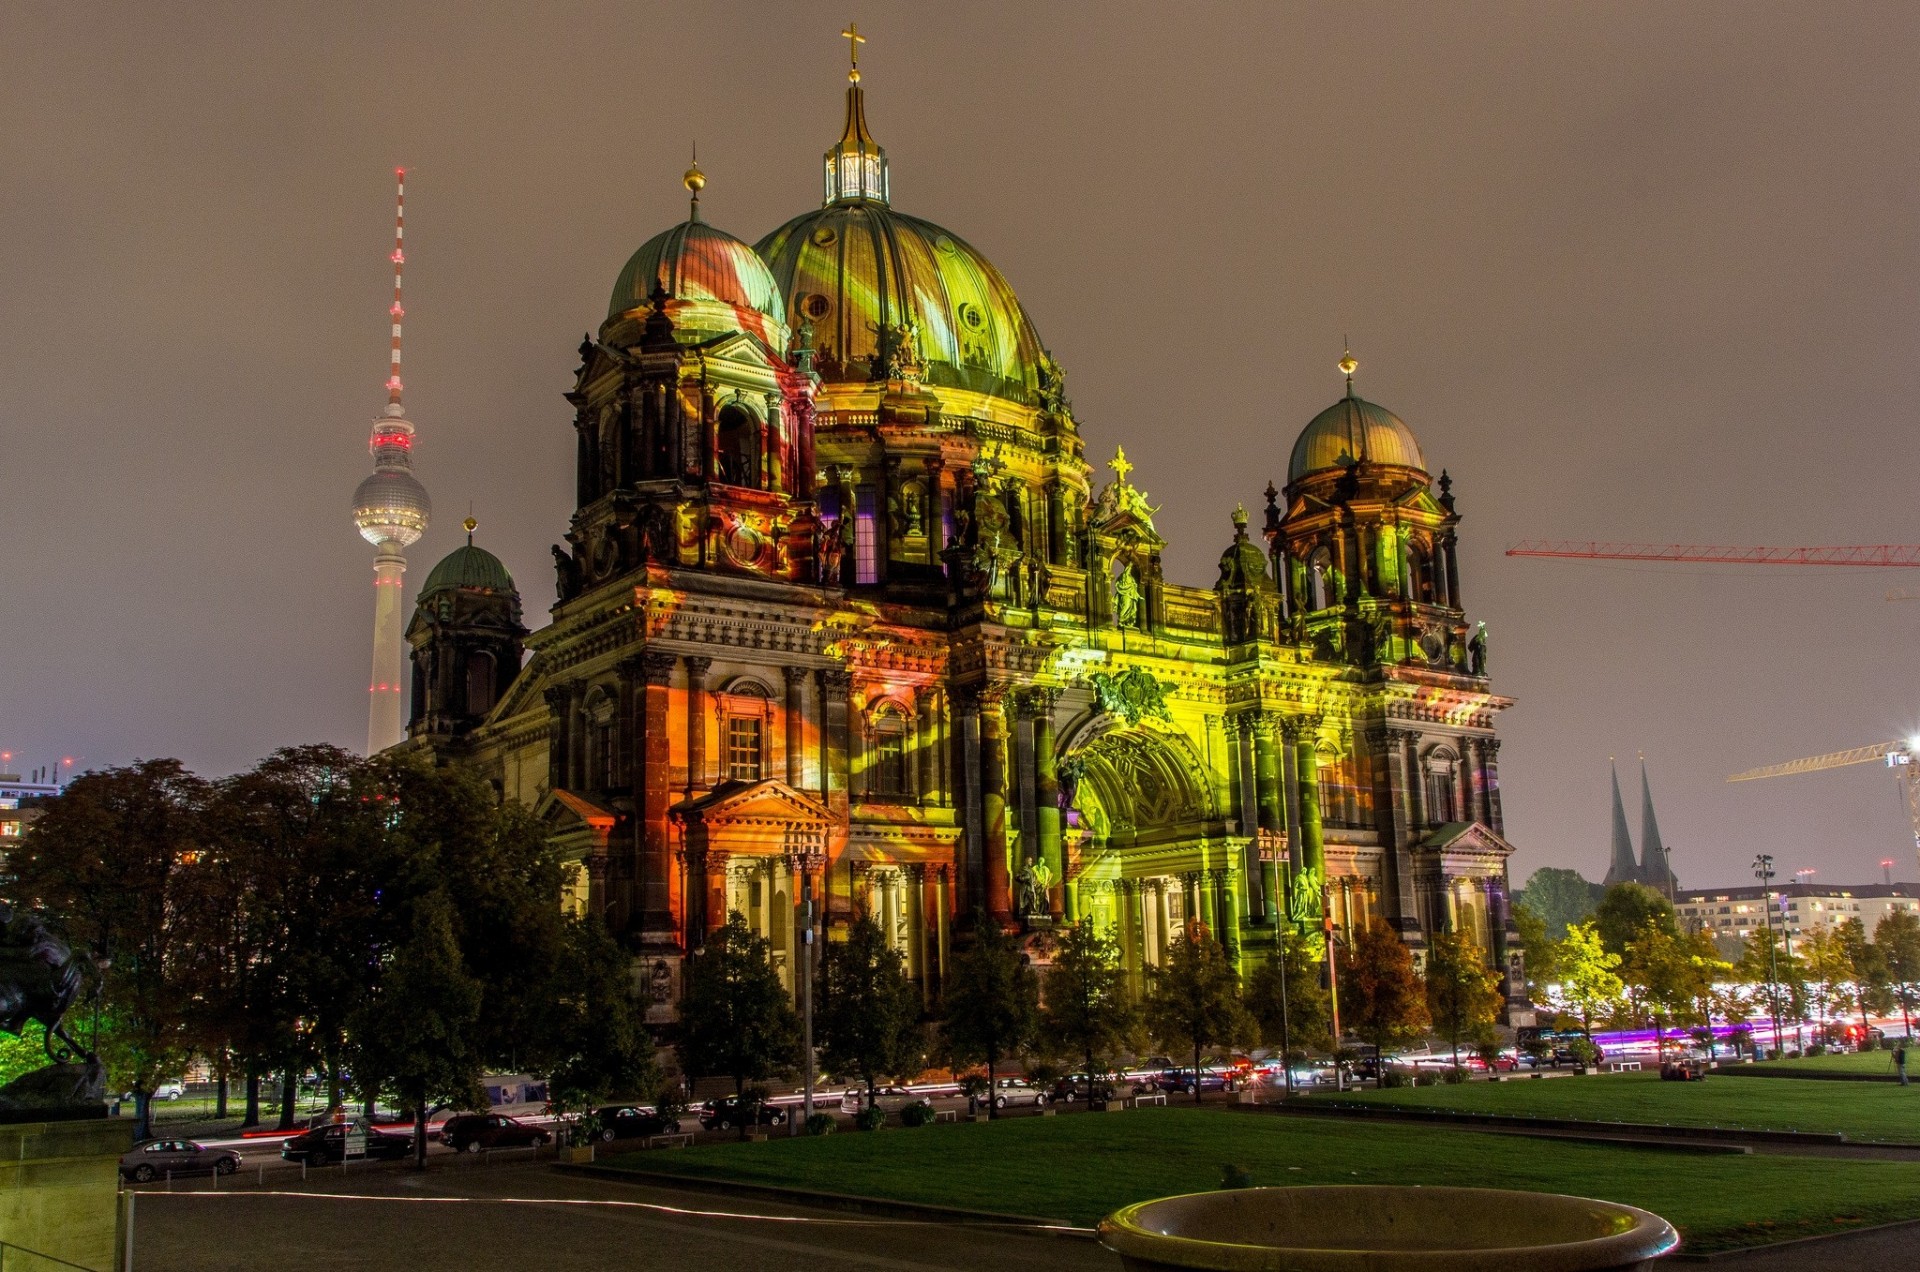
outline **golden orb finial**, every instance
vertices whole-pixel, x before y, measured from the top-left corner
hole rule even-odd
[[[706,176],[698,166],[697,157],[697,142],[692,149],[692,163],[683,176],[683,184],[696,200],[706,183]]]
[[[1339,370],[1345,375],[1350,378],[1358,368],[1358,363],[1349,350],[1343,352],[1343,356],[1337,365]]]

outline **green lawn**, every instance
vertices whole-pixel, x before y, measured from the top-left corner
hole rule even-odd
[[[1844,1133],[1849,1140],[1920,1143],[1920,1086],[1822,1081],[1759,1080],[1713,1076],[1699,1083],[1662,1082],[1653,1071],[1398,1089],[1312,1097],[1455,1111],[1606,1121]]]
[[[1838,1053],[1801,1058],[1757,1062],[1742,1068],[1773,1073],[1811,1072],[1893,1076],[1895,1072],[1892,1050]],[[1920,1048],[1909,1054],[1909,1078],[1920,1079]]]
[[[1105,1116],[1086,1114],[924,1127],[644,1153],[609,1160],[611,1166],[1045,1217],[1088,1226],[1128,1202],[1218,1187],[1224,1163],[1246,1168],[1256,1185],[1375,1183],[1488,1186],[1589,1195],[1646,1207],[1674,1221],[1695,1250],[1747,1245],[1920,1215],[1920,1164],[1825,1160],[1780,1156],[1727,1156],[1582,1144],[1420,1126],[1372,1124],[1172,1107]]]

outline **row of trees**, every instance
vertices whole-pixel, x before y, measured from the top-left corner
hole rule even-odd
[[[1783,1026],[1857,1016],[1864,1035],[1871,1017],[1899,1011],[1911,1036],[1913,1011],[1920,1002],[1920,918],[1898,910],[1885,915],[1870,936],[1857,917],[1815,929],[1795,941],[1764,927],[1749,930],[1735,957],[1726,957],[1711,932],[1681,932],[1669,900],[1645,885],[1626,883],[1610,886],[1588,918],[1572,920],[1558,939],[1550,935],[1546,920],[1522,903],[1514,911],[1527,953],[1529,976],[1550,1003],[1577,1020],[1590,1037],[1594,1025],[1613,1022],[1668,1028],[1707,1030],[1714,1019],[1734,1023],[1778,1017]]]
[[[1141,1054],[1155,1043],[1200,1065],[1208,1050],[1263,1042],[1288,1054],[1332,1049],[1333,1004],[1319,941],[1288,933],[1280,956],[1241,979],[1228,952],[1200,928],[1174,941],[1162,966],[1150,970],[1143,995],[1132,995],[1119,946],[1111,935],[1086,922],[1063,933],[1042,980],[1017,939],[978,915],[974,939],[956,954],[938,1019],[928,1019],[903,963],[878,926],[865,918],[824,949],[816,989],[815,1035],[821,1065],[835,1074],[858,1077],[871,1096],[879,1082],[914,1075],[933,1062],[984,1070],[989,1084],[1014,1061],[1078,1068],[1091,1076],[1107,1073],[1124,1053]],[[1433,938],[1423,977],[1397,933],[1378,920],[1357,933],[1341,957],[1338,1000],[1342,1030],[1378,1049],[1401,1045],[1436,1031],[1454,1047],[1490,1048],[1502,999],[1497,975],[1471,941],[1447,933]],[[682,1008],[681,1062],[689,1074],[730,1077],[737,1093],[800,1064],[798,1023],[763,942],[736,913],[691,961]]]
[[[464,771],[310,745],[277,752],[246,773],[208,782],[170,759],[84,774],[54,800],[7,859],[4,899],[41,915],[94,962],[98,994],[76,1023],[92,1030],[115,1088],[134,1092],[138,1135],[147,1135],[150,1092],[197,1057],[212,1065],[223,1117],[229,1074],[245,1075],[247,1124],[259,1122],[261,1080],[281,1075],[280,1127],[292,1128],[298,1075],[320,1071],[332,1105],[350,1091],[368,1102],[384,1097],[413,1112],[421,1157],[430,1107],[484,1104],[478,1079],[491,1068],[544,1074],[559,1105],[645,1088],[656,1079],[652,1047],[630,988],[629,959],[598,921],[568,916],[560,903],[565,871],[532,814]]]

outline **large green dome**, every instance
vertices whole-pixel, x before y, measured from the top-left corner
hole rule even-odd
[[[1342,468],[1348,459],[1426,471],[1425,459],[1411,429],[1389,410],[1353,396],[1350,385],[1348,395],[1317,415],[1299,435],[1292,452],[1288,470],[1290,483],[1312,474]]]
[[[490,552],[469,543],[456,549],[436,564],[426,577],[419,594],[422,600],[435,592],[452,589],[494,592],[503,594],[516,592],[515,585],[505,565]]]
[[[826,381],[863,382],[871,378],[882,330],[911,326],[925,384],[974,390],[1028,403],[1037,395],[1042,349],[1038,334],[1004,275],[973,246],[936,224],[898,212],[876,199],[839,201],[792,219],[756,244],[794,319],[812,322],[817,368]]]

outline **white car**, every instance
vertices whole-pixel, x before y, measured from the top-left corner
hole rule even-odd
[[[1007,1078],[999,1081],[993,1089],[992,1102],[996,1108],[1024,1105],[1043,1106],[1048,1102],[1047,1093],[1023,1079]]]
[[[153,1100],[177,1101],[185,1095],[184,1082],[180,1079],[161,1081],[149,1097]],[[132,1092],[126,1092],[121,1095],[122,1102],[132,1102],[136,1098]]]

